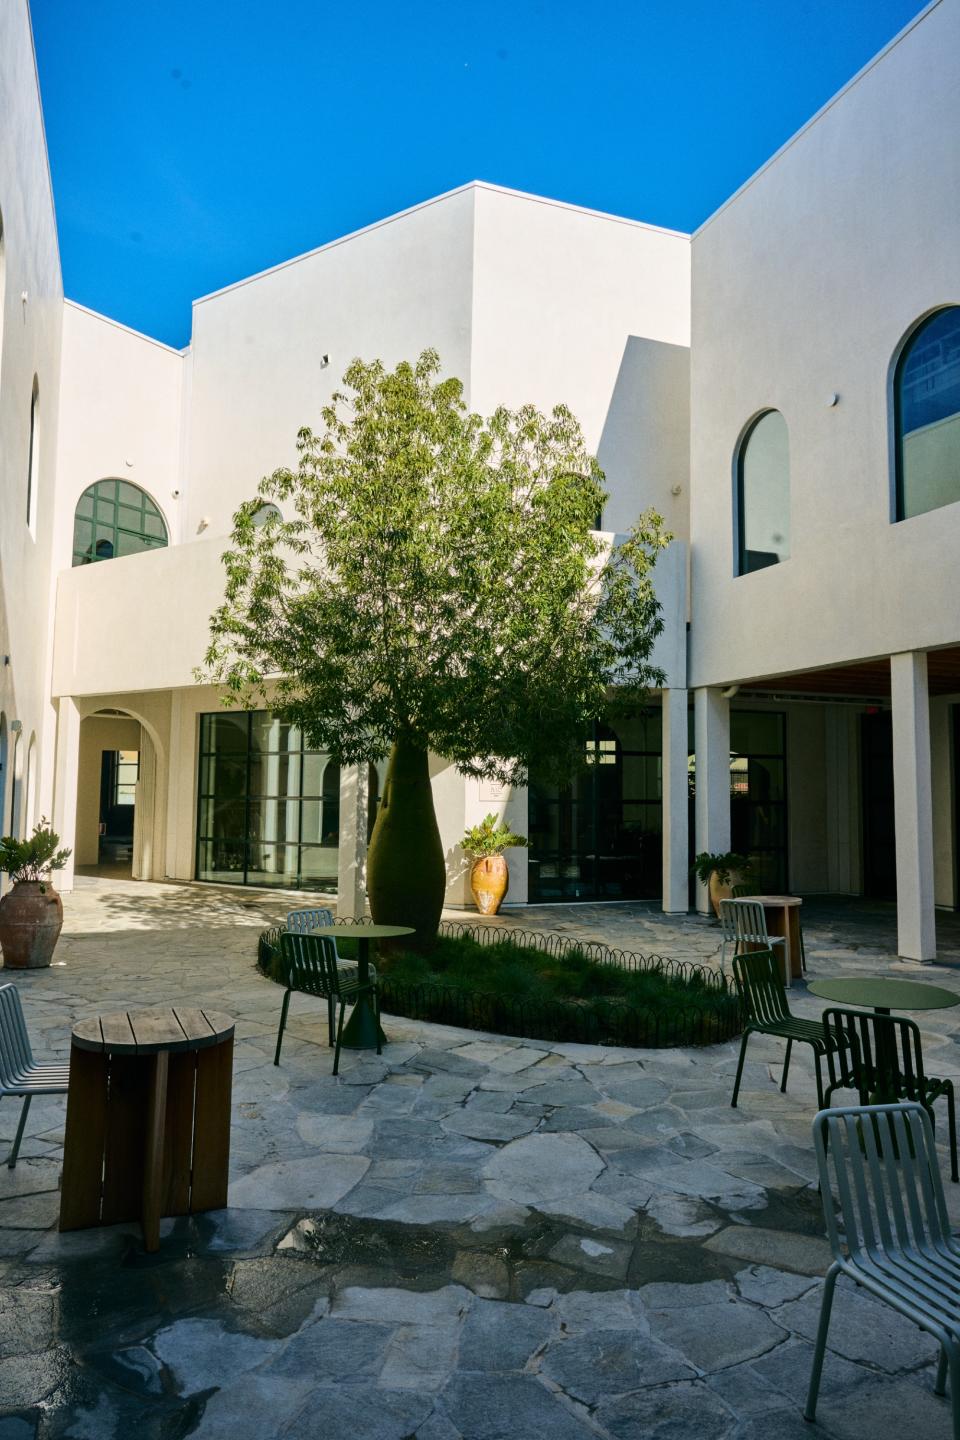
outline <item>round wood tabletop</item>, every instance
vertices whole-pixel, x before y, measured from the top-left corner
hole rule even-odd
[[[233,1036],[235,1021],[224,1013],[177,1006],[115,1013],[96,1017],[78,1023],[72,1030],[72,1044],[80,1049],[130,1055],[140,1055],[170,1051],[198,1050],[224,1042]]]
[[[786,908],[793,907],[798,907],[802,905],[802,901],[800,897],[784,895],[752,895],[740,897],[745,900],[766,905]]]

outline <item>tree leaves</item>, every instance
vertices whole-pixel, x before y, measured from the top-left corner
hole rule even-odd
[[[237,512],[225,566],[225,601],[211,618],[211,642],[200,678],[224,685],[228,702],[265,705],[303,728],[308,741],[344,764],[380,759],[400,737],[449,759],[462,773],[522,782],[531,762],[562,775],[574,763],[585,728],[608,709],[613,686],[617,705],[637,705],[660,676],[649,666],[650,651],[662,624],[649,573],[666,538],[659,515],[649,512],[622,544],[605,553],[593,527],[606,499],[597,460],[587,453],[577,419],[562,405],[546,416],[531,406],[498,410],[486,420],[467,411],[458,379],[441,377],[439,356],[427,349],[413,364],[353,361],[323,414],[324,432],[300,431],[297,468],[277,470]],[[253,515],[266,500],[282,506],[285,512],[254,526]]]

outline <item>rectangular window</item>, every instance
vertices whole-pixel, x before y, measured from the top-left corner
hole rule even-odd
[[[114,769],[114,789],[113,804],[119,806],[133,806],[135,802],[135,789],[139,774],[139,751],[119,751],[116,755],[116,761]]]
[[[336,891],[338,865],[340,770],[325,752],[305,748],[301,731],[266,711],[200,715],[200,738],[196,878],[210,882]]]

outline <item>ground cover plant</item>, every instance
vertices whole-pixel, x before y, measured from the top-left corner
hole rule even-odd
[[[651,1046],[718,1043],[740,1033],[740,1003],[723,977],[702,967],[590,945],[584,946],[526,932],[442,924],[436,943],[427,954],[413,948],[392,947],[377,960],[381,1006],[386,1013],[535,1039]],[[283,983],[278,931],[267,931],[260,938],[258,966],[269,977]],[[351,959],[357,949],[346,924],[337,930],[338,954]]]

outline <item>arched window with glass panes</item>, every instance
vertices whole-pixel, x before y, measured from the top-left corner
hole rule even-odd
[[[79,566],[167,546],[168,541],[167,528],[160,510],[146,492],[130,482],[107,478],[89,486],[80,497],[75,514],[72,565]]]
[[[894,404],[896,459],[896,520],[903,520],[960,501],[960,306],[950,306],[934,312],[912,331],[899,357],[894,376]]]

